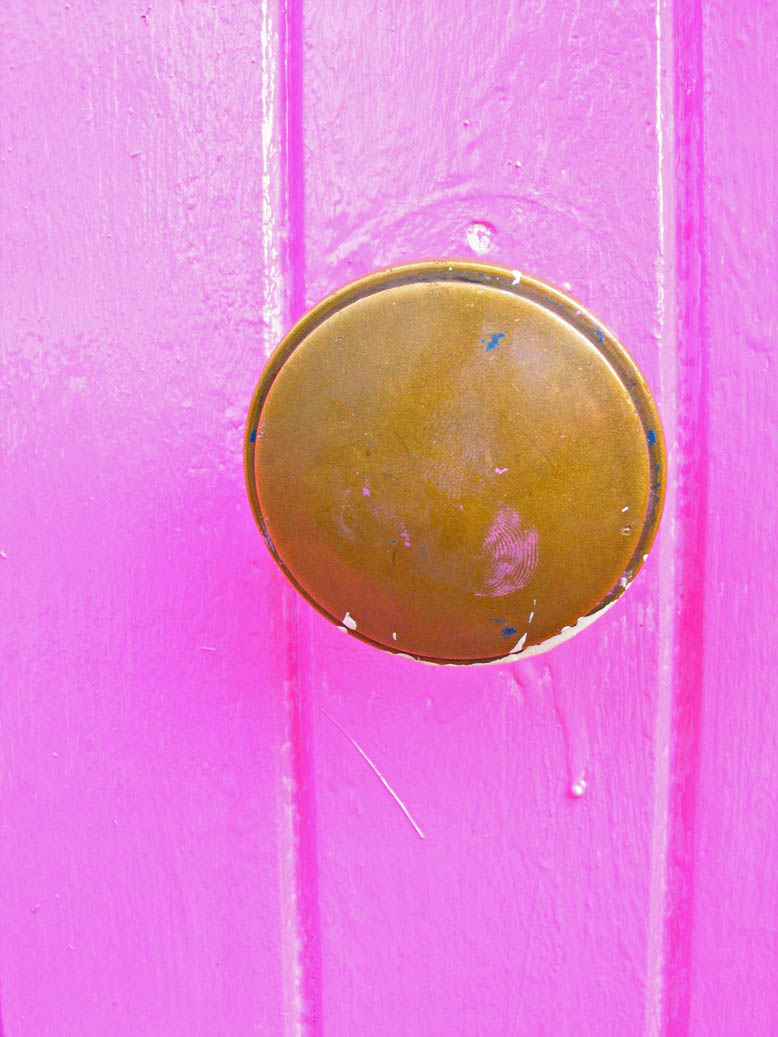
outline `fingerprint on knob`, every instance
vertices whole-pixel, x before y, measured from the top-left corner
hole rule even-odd
[[[501,597],[523,588],[527,583],[537,567],[539,554],[539,537],[536,527],[524,523],[518,511],[503,503],[499,509],[487,532],[481,552],[486,564],[475,595],[479,597]]]

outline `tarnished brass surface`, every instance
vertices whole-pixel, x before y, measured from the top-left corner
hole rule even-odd
[[[502,268],[464,262],[436,262],[396,268],[371,275],[326,298],[291,330],[269,361],[252,402],[246,433],[246,473],[251,505],[271,552],[295,585],[323,613],[373,645],[437,662],[486,662],[538,645],[617,598],[638,570],[654,536],[662,510],[665,457],[660,421],[648,388],[630,357],[603,326],[571,299],[543,283]]]

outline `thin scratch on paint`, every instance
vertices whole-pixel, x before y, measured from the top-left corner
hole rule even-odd
[[[508,472],[508,467],[502,468],[495,467],[495,473],[499,475],[506,474],[504,473]]]
[[[341,724],[324,709],[320,707],[321,712],[331,721],[351,743],[370,767],[400,808],[420,838],[425,839],[424,833],[414,819],[406,805],[392,787],[374,762],[351,735],[345,729]]]
[[[351,630],[355,630],[357,627],[357,623],[347,610],[344,617],[342,622],[343,626]]]
[[[216,652],[216,647],[207,645],[199,645],[200,650],[208,652]]]
[[[486,345],[486,351],[487,353],[496,349],[501,339],[505,338],[505,333],[500,332],[498,333],[493,333]]]

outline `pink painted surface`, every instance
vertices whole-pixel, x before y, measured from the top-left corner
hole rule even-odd
[[[240,459],[243,422],[263,337],[263,245],[258,228],[262,181],[261,13],[255,4],[74,3],[13,1],[3,6],[0,282],[3,294],[0,519],[0,826],[0,993],[5,1034],[195,1034],[273,1032],[284,1010],[281,943],[284,870],[279,870],[284,723],[278,678],[284,639],[271,626],[280,586],[246,511]]]
[[[774,821],[777,730],[774,548],[776,535],[775,214],[778,152],[769,130],[777,117],[772,62],[778,19],[768,5],[659,0],[658,10],[635,2],[433,4],[166,0],[156,3],[10,1],[0,13],[5,56],[0,69],[2,451],[0,457],[0,994],[4,1034],[774,1034],[778,1029],[778,838]],[[447,670],[384,655],[343,637],[282,584],[252,523],[240,472],[243,417],[263,359],[294,315],[344,281],[394,261],[476,253],[567,286],[621,335],[658,393],[673,465],[665,523],[651,561],[619,607],[551,655],[505,667]]]

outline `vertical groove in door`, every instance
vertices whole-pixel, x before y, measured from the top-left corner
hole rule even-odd
[[[657,12],[658,47],[657,82],[660,177],[660,231],[663,256],[658,291],[662,347],[662,395],[670,461],[664,535],[660,551],[660,607],[659,626],[660,682],[655,729],[655,807],[652,860],[646,1032],[680,1034],[688,1031],[697,796],[703,687],[704,595],[708,467],[708,374],[704,287],[703,192],[703,83],[702,10],[700,0],[659,0]]]
[[[284,0],[285,53],[285,140],[288,247],[287,266],[289,282],[289,305],[291,321],[296,321],[303,314],[305,307],[305,182],[304,178],[303,81],[303,0]]]
[[[283,654],[281,692],[283,696],[284,740],[281,750],[281,813],[280,852],[283,932],[282,937],[285,1012],[284,1033],[292,1037],[313,1037],[321,1033],[320,978],[320,955],[315,807],[310,708],[310,655],[305,621],[301,622],[298,597],[293,588],[284,581],[280,595],[282,619],[279,630],[280,650]]]
[[[285,1019],[284,1034],[305,1037],[321,1033],[319,920],[310,706],[310,656],[305,619],[301,619],[296,592],[278,575],[279,592],[271,606],[275,611],[268,624],[269,649],[277,658],[277,692],[281,700],[281,742],[279,756],[279,853]],[[264,326],[267,337],[267,356],[304,308],[304,185],[302,119],[302,0],[279,0],[262,5],[263,123],[262,127],[263,171],[262,223],[265,288]]]
[[[675,677],[675,634],[677,569],[675,532],[678,525],[678,495],[674,470],[666,488],[664,523],[656,549],[659,568],[657,632],[658,638],[658,678],[653,733],[654,758],[652,830],[651,834],[644,1031],[647,1037],[658,1037],[664,1026],[665,961],[665,921],[667,909],[667,878],[672,766],[671,754]],[[675,0],[656,0],[656,67],[657,203],[659,254],[656,275],[657,320],[659,348],[659,386],[662,416],[671,465],[676,459],[678,412],[678,372],[676,313],[676,196],[674,87],[676,78],[673,21]]]

